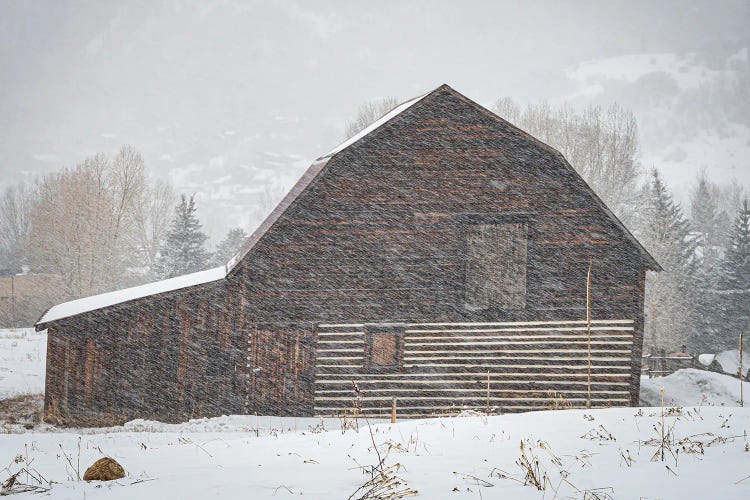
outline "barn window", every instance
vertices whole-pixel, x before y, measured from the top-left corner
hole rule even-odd
[[[365,365],[370,369],[376,370],[389,369],[395,369],[399,368],[402,355],[402,349],[403,327],[399,326],[381,326],[379,325],[366,328],[367,342],[367,346],[365,360]]]
[[[466,225],[466,252],[465,305],[467,309],[480,310],[496,307],[506,310],[524,309],[526,300],[526,276],[528,227],[526,223],[513,223],[482,222]]]

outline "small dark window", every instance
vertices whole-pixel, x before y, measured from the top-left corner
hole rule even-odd
[[[402,349],[403,327],[397,326],[384,326],[379,325],[367,327],[367,353],[365,361],[366,367],[373,370],[392,369],[399,369],[402,357]]]
[[[528,227],[526,223],[479,223],[468,225],[466,231],[466,255],[465,308],[473,310],[482,310],[497,306],[504,310],[522,309],[525,307]]]

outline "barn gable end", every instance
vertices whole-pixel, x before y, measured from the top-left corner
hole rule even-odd
[[[228,279],[248,284],[247,316],[255,318],[265,338],[276,338],[285,352],[296,352],[298,345],[309,346],[320,339],[321,325],[444,324],[515,322],[554,323],[585,320],[585,284],[589,262],[593,267],[592,315],[595,321],[627,321],[627,350],[617,353],[620,373],[627,375],[627,400],[637,403],[643,319],[643,290],[646,269],[659,267],[558,153],[444,85],[348,146],[320,159],[315,174],[295,196],[286,200],[273,223],[247,249]],[[467,236],[478,226],[506,228],[514,226],[526,237],[526,283],[516,283],[518,307],[478,306],[467,302]],[[282,401],[291,390],[297,394],[294,405],[309,414],[317,411],[311,403],[316,381],[331,373],[318,349],[304,358],[315,360],[315,370],[306,363],[307,372],[283,367],[265,354],[266,342],[251,342],[253,372],[251,386],[265,388],[256,394],[274,393]],[[365,343],[362,351],[327,358],[346,367],[338,377],[362,378],[370,347]],[[270,411],[260,396],[248,408]],[[270,377],[262,375],[269,363],[277,371]],[[623,404],[621,391],[612,404]],[[616,338],[604,337],[601,343],[617,342]],[[337,349],[353,349],[353,345],[341,344]],[[478,358],[469,364],[483,365]]]

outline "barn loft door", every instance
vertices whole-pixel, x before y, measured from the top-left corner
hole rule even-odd
[[[523,309],[526,303],[526,279],[528,226],[524,223],[488,223],[468,225],[466,232],[466,265],[465,304],[468,309],[481,310],[496,307],[506,310]]]

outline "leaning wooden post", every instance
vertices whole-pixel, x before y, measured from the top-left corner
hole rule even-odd
[[[744,407],[743,392],[743,335],[744,334],[740,333],[739,348],[739,368],[740,390],[740,407]]]
[[[587,408],[591,408],[591,315],[590,300],[591,284],[592,264],[590,260],[587,276],[586,295],[586,305],[587,327],[587,340],[588,362],[587,396]]]
[[[396,423],[396,397],[392,398],[391,417],[391,423]]]

